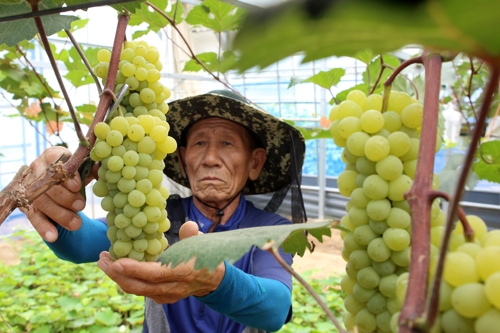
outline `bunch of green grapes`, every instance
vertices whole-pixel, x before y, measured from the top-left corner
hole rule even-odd
[[[474,231],[474,239],[470,242],[466,241],[462,225],[458,220],[452,235],[449,248],[445,258],[445,263],[443,273],[443,280],[440,287],[440,293],[439,308],[440,314],[438,322],[443,333],[491,333],[498,332],[500,325],[500,260],[500,230],[488,231],[487,226],[481,218],[470,214],[466,219]],[[431,265],[430,276],[434,276],[435,265],[441,243],[444,226],[434,226],[431,230]],[[396,288],[398,300],[403,303],[407,288],[408,272],[398,277]],[[440,332],[437,328],[434,332]],[[397,325],[394,321],[393,326]]]
[[[347,262],[346,269],[347,274],[342,280],[341,287],[347,295],[344,304],[348,313],[344,319],[346,328],[351,331],[356,327],[359,333],[378,332],[391,332],[391,321],[396,320],[403,303],[397,298],[396,286],[397,278],[408,271],[410,255],[411,235],[411,220],[409,206],[403,194],[410,189],[413,182],[418,154],[423,108],[418,101],[405,93],[392,91],[389,98],[387,111],[382,114],[382,96],[375,94],[367,96],[357,89],[349,93],[346,100],[332,108],[330,115],[331,124],[330,131],[337,146],[343,147],[342,158],[346,164],[345,169],[338,177],[338,187],[341,194],[351,198],[346,206],[347,214],[341,218],[341,224],[351,232],[342,232],[344,244],[342,255]],[[434,214],[432,223],[442,225],[444,220],[440,214]],[[438,186],[438,178],[434,177],[434,186]],[[439,201],[434,204],[439,211]]]
[[[170,97],[170,90],[159,82],[161,66],[158,50],[143,41],[125,42],[121,55],[117,78],[116,91],[125,83],[128,88],[119,108],[107,122],[97,123],[94,129],[96,141],[90,153],[91,159],[100,163],[97,182],[92,186],[95,196],[102,197],[101,206],[107,213],[108,230],[107,235],[111,243],[110,252],[114,259],[127,257],[142,261],[156,261],[159,254],[169,246],[164,234],[170,227],[166,209],[166,200],[169,195],[168,189],[162,185],[165,155],[176,151],[176,141],[168,135],[170,128],[165,116],[168,111],[168,106],[164,101]],[[101,79],[106,77],[111,53],[107,50],[103,49],[98,52],[99,63],[94,70]]]
[[[393,91],[389,97],[387,112],[381,113],[382,95],[367,95],[356,90],[349,93],[346,100],[333,108],[330,113],[331,126],[330,130],[336,144],[343,148],[342,158],[346,164],[345,169],[338,177],[339,192],[350,199],[346,206],[347,214],[341,218],[341,224],[351,232],[342,232],[344,244],[342,255],[346,262],[346,274],[340,285],[346,294],[345,307],[348,312],[343,322],[350,332],[356,327],[359,333],[378,332],[398,333],[398,318],[405,298],[409,272],[411,237],[411,223],[410,208],[403,195],[412,187],[417,162],[423,111],[422,105],[406,93]],[[466,242],[461,224],[457,224],[447,253],[440,295],[440,313],[431,333],[493,333],[500,325],[500,264],[498,260],[500,253],[500,231],[493,231],[488,233],[484,222],[476,216],[468,216],[468,220],[475,232],[474,242]],[[433,276],[442,239],[446,217],[437,198],[432,205],[431,214],[430,283]],[[439,188],[439,178],[433,174],[433,189]],[[436,153],[441,145],[440,134],[437,133]]]

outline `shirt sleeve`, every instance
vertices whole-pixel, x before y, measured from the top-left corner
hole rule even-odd
[[[244,273],[243,271],[225,262],[226,269],[224,278],[218,288],[211,293],[203,297],[197,297],[197,299],[216,311],[226,315],[231,319],[247,326],[272,332],[278,331],[284,324],[289,316],[289,312],[291,308],[291,289],[281,282],[270,278],[265,278]],[[263,317],[262,313],[267,313]]]
[[[75,231],[70,231],[58,225],[56,226],[58,233],[58,239],[54,242],[45,242],[50,249],[61,259],[75,263],[95,262],[99,260],[99,254],[103,251],[109,250],[110,242],[107,236],[107,224],[101,220],[88,218],[84,213],[78,213],[82,220],[82,224],[81,228]]]

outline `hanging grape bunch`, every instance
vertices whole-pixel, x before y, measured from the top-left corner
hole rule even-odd
[[[336,146],[343,147],[342,158],[346,164],[345,169],[338,177],[338,187],[341,195],[351,198],[346,206],[347,215],[342,217],[340,224],[351,231],[342,233],[344,244],[342,255],[346,262],[346,274],[340,285],[346,294],[345,307],[348,312],[343,322],[350,332],[356,326],[359,333],[380,332],[398,332],[398,317],[405,299],[410,257],[411,235],[411,220],[409,203],[404,199],[404,194],[412,187],[417,162],[422,122],[423,106],[415,99],[405,93],[392,91],[389,97],[387,111],[382,113],[383,96],[374,94],[367,97],[362,91],[354,90],[347,96],[346,100],[332,108],[330,115],[331,124],[330,131]],[[495,232],[488,233],[484,222],[476,216],[467,216],[476,235],[473,242],[466,242],[461,223],[456,226],[446,259],[441,290],[440,309],[441,313],[431,332],[441,332],[490,333],[492,327],[500,327],[499,297],[500,287],[500,264],[491,266],[494,256],[500,255],[500,235]],[[431,248],[430,273],[433,277],[443,233],[446,216],[440,207],[440,202],[437,198],[433,203],[431,214]],[[433,189],[439,188],[439,178],[433,174]],[[441,145],[439,132],[436,147],[436,153]]]
[[[108,230],[107,235],[111,243],[109,252],[114,259],[126,257],[149,262],[156,261],[159,254],[169,246],[164,234],[170,227],[166,209],[166,200],[169,195],[168,189],[162,185],[165,155],[176,151],[176,141],[168,135],[169,127],[165,115],[168,111],[168,106],[165,101],[170,97],[170,90],[159,82],[162,67],[157,49],[143,41],[125,42],[120,58],[115,91],[119,91],[123,85],[127,85],[128,89],[117,110],[104,122],[97,123],[94,130],[96,141],[90,155],[91,159],[100,163],[97,182],[92,186],[95,196],[102,197],[101,206],[107,213]],[[106,79],[111,53],[107,50],[103,49],[98,52],[99,63],[95,68],[96,76]]]

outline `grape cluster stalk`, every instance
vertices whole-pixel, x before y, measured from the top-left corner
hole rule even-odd
[[[96,142],[90,153],[91,160],[100,163],[97,180],[93,186],[95,196],[102,197],[101,206],[107,213],[108,230],[107,235],[111,243],[109,251],[114,259],[126,257],[149,262],[157,261],[159,254],[167,248],[168,242],[163,233],[171,228],[166,209],[166,200],[169,195],[168,189],[162,185],[164,164],[164,158],[177,149],[176,141],[168,135],[170,127],[165,116],[169,109],[166,101],[170,96],[170,89],[159,82],[162,66],[157,49],[143,41],[126,41],[120,56],[115,91],[119,91],[126,85],[125,95],[117,109],[111,112],[106,121],[97,123],[94,128]],[[111,54],[107,49],[101,49],[98,53],[99,64],[94,68],[96,75],[104,80],[107,76]]]
[[[418,158],[423,112],[423,106],[415,99],[403,92],[392,91],[389,96],[387,110],[382,113],[383,96],[376,94],[367,96],[361,91],[355,90],[350,92],[345,101],[333,107],[329,116],[331,122],[330,131],[336,145],[343,148],[342,157],[346,169],[338,176],[338,187],[341,194],[350,198],[346,206],[347,213],[339,223],[348,230],[341,233],[344,243],[342,255],[346,263],[346,273],[341,282],[342,289],[347,295],[344,303],[347,313],[343,322],[350,332],[371,333],[397,333],[399,329],[398,320],[407,291],[411,248],[411,224],[419,221],[412,221],[410,207],[404,196],[412,187]],[[467,241],[461,224],[457,224],[447,253],[441,289],[440,314],[430,332],[492,333],[490,327],[500,327],[500,307],[498,303],[500,288],[500,265],[490,265],[493,253],[500,254],[500,232],[488,232],[484,221],[475,216],[467,216],[475,235],[471,243]],[[436,198],[432,203],[431,216],[430,274],[428,284],[432,282],[446,221],[446,214],[440,209],[440,199]],[[439,186],[439,178],[433,173],[432,186],[435,191]],[[437,133],[435,152],[441,145],[440,133]]]

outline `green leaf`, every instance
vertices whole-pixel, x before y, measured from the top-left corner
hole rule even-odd
[[[290,82],[288,86],[288,89],[296,85],[304,82],[304,79],[298,77],[292,76],[290,80]]]
[[[110,326],[115,326],[119,324],[120,320],[120,316],[116,313],[111,310],[111,309],[108,308],[103,311],[97,312],[95,314],[95,318],[97,322],[103,324],[101,325]]]
[[[367,65],[370,64],[375,57],[375,54],[369,50],[363,50],[353,55],[352,57],[362,62]]]
[[[473,164],[472,169],[477,175],[481,179],[487,180],[493,182],[500,183],[500,141],[489,141],[481,144],[479,148],[479,154],[480,158]]]
[[[336,95],[337,102],[339,103],[345,100],[349,92],[350,92],[354,90],[360,90],[368,94],[368,86],[365,84],[358,84],[348,89],[344,90],[340,92]]]
[[[381,87],[383,84],[392,73],[393,72],[391,69],[385,68],[382,69],[381,62],[380,58],[382,57],[384,64],[392,67],[393,68],[397,68],[400,63],[399,59],[391,55],[386,54],[381,56],[376,57],[368,66],[367,71],[363,72],[363,81],[371,90],[376,81],[379,76],[381,71],[382,73],[378,82],[378,87]]]
[[[229,30],[237,30],[241,28],[241,24],[246,12],[245,10],[217,0],[205,0],[202,4],[195,6],[188,14],[186,18],[186,22],[194,26],[198,26],[200,25],[206,27],[219,33]]]
[[[203,63],[211,72],[225,73],[232,68],[236,60],[236,56],[233,52],[229,51],[225,51],[220,59],[215,52],[207,52],[196,55],[197,59]],[[186,62],[183,71],[188,71],[197,72],[201,70],[206,71],[204,67],[195,59],[191,59]]]
[[[65,296],[62,296],[57,299],[57,303],[58,303],[60,307],[65,309],[68,311],[72,310],[76,308],[80,308],[82,305],[81,301],[77,298]]]
[[[188,238],[174,244],[160,255],[161,262],[166,265],[170,264],[174,267],[182,263],[188,262],[192,258],[196,257],[195,265],[195,269],[207,268],[211,271],[226,259],[229,263],[233,263],[243,256],[252,246],[256,246],[260,248],[272,248],[276,251],[282,244],[291,254],[300,253],[304,254],[305,248],[311,249],[311,245],[296,235],[297,233],[301,234],[303,239],[307,239],[302,231],[320,228],[326,229],[321,233],[324,235],[330,235],[330,229],[333,222],[324,222],[320,223],[309,223],[263,227],[257,227],[233,230],[222,233],[210,233]]]
[[[69,29],[72,33],[83,28],[88,24],[89,20],[88,18],[86,19],[79,19],[72,22],[71,23],[71,28]],[[65,31],[61,31],[57,33],[57,36],[61,38],[65,38],[68,37]]]
[[[302,134],[304,138],[304,140],[319,139],[331,139],[332,137],[330,131],[322,128],[309,128],[297,126],[295,126]]]
[[[20,19],[13,21],[4,22],[0,23],[0,45],[5,43],[6,45],[11,46],[25,40],[31,40],[38,32],[34,20],[35,19]],[[41,17],[46,35],[49,36],[62,30],[70,29],[72,21],[78,20],[78,17],[66,15],[49,15]],[[31,12],[31,8],[24,0],[22,3],[14,5],[6,5],[0,4],[0,17],[6,17]],[[39,4],[39,9],[43,10],[60,7],[63,4],[56,5],[50,0],[42,0]]]
[[[400,1],[349,0],[351,1],[322,1],[320,8],[312,7],[308,1],[288,1],[279,6],[264,9],[251,13],[244,22],[243,27],[235,38],[234,47],[242,54],[237,68],[242,71],[255,66],[264,68],[280,60],[297,53],[304,52],[305,62],[332,56],[353,56],[364,50],[368,50],[374,54],[382,54],[400,49],[407,45],[419,45],[436,50],[463,52],[489,59],[500,57],[500,34],[493,34],[500,20],[500,13],[497,0],[480,0],[476,1],[464,0]]]
[[[23,1],[25,0],[0,0],[0,4],[8,4],[6,5],[18,4],[22,2]]]
[[[59,60],[64,63],[68,72],[68,73],[63,76],[69,81],[76,87],[94,83],[94,81],[88,70],[75,47],[71,47],[69,51],[65,49],[59,53]],[[83,52],[88,61],[91,66],[95,67],[98,62],[97,58],[97,54],[100,48],[94,47],[83,48]]]
[[[140,9],[136,10],[135,13],[130,16],[129,25],[133,26],[137,26],[146,23],[148,27],[144,30],[141,30],[134,32],[133,37],[135,39],[147,34],[150,32],[158,32],[161,28],[166,27],[169,23],[169,21],[159,13],[156,11],[152,11],[148,5],[144,3],[140,4]],[[151,3],[166,14],[169,18],[173,19],[173,13],[165,12],[165,10],[168,4],[168,0],[152,0]],[[177,8],[176,19],[176,23],[179,24],[182,20],[182,7],[176,3],[170,7],[172,7],[171,10]]]
[[[345,74],[345,69],[341,68],[334,68],[328,71],[321,71],[307,79],[302,82],[311,82],[315,84],[328,90],[333,86],[335,86],[339,83],[341,79]]]
[[[124,3],[110,6],[119,12],[123,12],[123,10],[127,11],[131,13],[136,13],[139,8],[140,8],[142,4],[145,0],[140,0],[136,2],[134,2]]]

